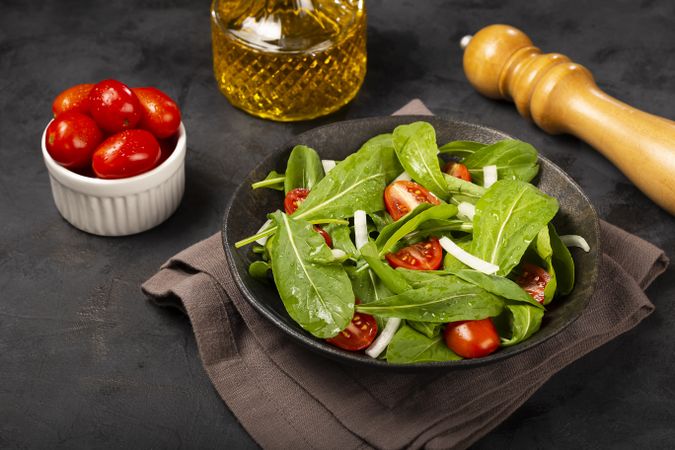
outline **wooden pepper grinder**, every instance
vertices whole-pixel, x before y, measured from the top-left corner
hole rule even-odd
[[[492,25],[482,29],[472,37],[466,35],[460,43],[465,50],[463,60],[465,74],[474,88],[489,98],[512,100],[522,116],[532,120],[545,131],[552,134],[565,133],[573,134],[598,150],[621,170],[635,185],[660,206],[675,215],[675,122],[638,110],[607,95],[595,84],[592,74],[584,67],[557,53],[543,54],[522,31],[508,25]]]

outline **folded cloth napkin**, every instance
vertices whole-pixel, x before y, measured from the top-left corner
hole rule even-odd
[[[392,373],[378,369],[346,366],[320,356],[299,346],[253,309],[241,295],[228,268],[219,233],[179,253],[163,265],[158,273],[143,284],[143,291],[158,305],[179,307],[188,315],[194,330],[202,362],[216,390],[253,438],[264,448],[338,448],[342,449],[377,448],[466,448],[504,420],[560,369],[633,327],[655,309],[642,291],[667,267],[668,259],[659,248],[606,222],[601,222],[602,255],[596,292],[583,315],[559,334],[531,350],[486,366],[450,372]],[[396,113],[403,114],[431,114],[419,100],[415,100]]]

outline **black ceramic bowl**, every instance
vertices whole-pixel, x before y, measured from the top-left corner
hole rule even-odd
[[[402,366],[371,358],[364,354],[344,351],[310,335],[292,320],[286,312],[274,285],[257,281],[248,275],[248,265],[256,258],[249,247],[234,249],[234,243],[257,232],[268,213],[282,208],[282,193],[266,189],[251,190],[251,183],[264,178],[270,170],[283,171],[290,151],[295,144],[303,144],[315,148],[322,158],[340,160],[356,150],[368,139],[378,134],[390,132],[397,126],[419,120],[430,122],[435,128],[439,145],[454,140],[468,140],[490,143],[511,137],[501,132],[481,126],[437,117],[421,116],[388,116],[340,122],[314,129],[299,135],[270,155],[245,177],[233,196],[225,213],[222,231],[223,242],[227,259],[235,280],[244,296],[255,309],[295,340],[309,349],[341,362],[371,366],[404,368],[415,370],[434,368],[455,368],[480,365],[500,360],[535,347],[561,331],[579,317],[587,305],[594,290],[597,275],[599,255],[599,227],[596,212],[577,184],[557,166],[540,156],[540,172],[534,183],[544,192],[557,198],[561,207],[553,222],[560,234],[579,234],[585,237],[592,249],[589,253],[573,250],[576,267],[576,283],[573,292],[566,297],[557,299],[549,305],[539,332],[521,344],[501,349],[484,358],[442,362],[413,364]]]

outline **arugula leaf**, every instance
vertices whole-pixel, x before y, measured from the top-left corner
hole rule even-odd
[[[410,286],[402,275],[381,260],[378,254],[377,248],[373,242],[369,241],[368,243],[361,247],[360,251],[363,258],[368,264],[368,265],[390,291],[396,294],[404,292],[410,289]],[[359,268],[362,270],[368,270],[364,268]]]
[[[497,165],[498,179],[515,179],[528,182],[532,180],[537,174],[539,169],[538,162],[538,152],[532,145],[518,140],[504,140],[477,150],[466,158],[463,162],[467,167],[472,177],[472,182],[483,185],[483,167],[489,165]]]
[[[270,269],[270,265],[264,261],[257,260],[252,262],[249,266],[248,272],[250,276],[259,280],[263,281],[267,281],[267,274]]]
[[[464,280],[482,288],[491,293],[507,299],[530,304],[539,309],[544,309],[542,305],[540,304],[517,284],[513,281],[507,278],[494,275],[488,275],[472,269],[463,269],[457,271],[455,275]]]
[[[411,242],[414,242],[425,239],[431,236],[441,237],[446,236],[451,237],[451,232],[453,231],[472,232],[473,226],[471,222],[467,222],[457,219],[430,219],[421,224],[416,230],[406,235],[405,239]]]
[[[381,164],[385,179],[385,183],[388,184],[404,171],[400,163],[396,154],[394,147],[391,133],[388,133],[375,136],[363,144],[359,152],[366,153],[375,153]]]
[[[441,204],[422,209],[420,212],[416,213],[423,205],[422,203],[412,212],[385,228],[377,239],[376,244],[379,248],[379,255],[381,257],[390,252],[398,242],[408,234],[416,230],[424,221],[435,219],[447,219],[456,215],[457,211],[457,206],[450,204]]]
[[[256,182],[251,185],[252,189],[264,188],[268,188],[280,191],[283,191],[284,189],[285,174],[276,172],[274,169],[263,180]]]
[[[337,262],[321,236],[315,232],[312,225],[308,222],[290,217],[278,211],[271,215],[278,228],[270,250],[274,280],[280,296],[289,315],[304,329],[318,338],[328,338],[334,336],[350,324],[354,312],[354,297],[350,280],[341,264]]]
[[[510,338],[506,339],[502,338],[501,346],[511,346],[527,339],[539,330],[544,313],[543,309],[536,308],[530,305],[518,304],[507,304],[504,311],[510,313],[509,321],[509,325],[511,332]]]
[[[464,158],[487,146],[489,144],[484,144],[472,141],[452,141],[438,148],[439,153],[443,154],[447,154],[459,157]]]
[[[385,211],[381,211],[368,214],[374,226],[374,230],[380,232],[388,225],[394,222],[390,215]]]
[[[378,247],[380,247],[388,240],[408,221],[414,218],[432,207],[433,205],[429,203],[420,203],[415,209],[411,211],[403,217],[396,221],[393,221],[384,226],[380,231],[375,242]]]
[[[438,196],[445,199],[448,194],[447,184],[444,179],[437,156],[437,148],[435,131],[432,125],[426,122],[415,122],[410,124],[397,126],[393,133],[393,142],[396,153],[402,166],[413,179]]]
[[[506,275],[517,265],[530,243],[541,229],[554,217],[558,209],[558,200],[543,193],[531,184],[517,180],[499,180],[491,186],[476,204],[476,210],[473,222],[474,227],[471,253],[477,257],[501,267],[496,275]]]
[[[447,184],[448,190],[452,197],[453,203],[458,203],[462,201],[467,201],[474,204],[486,193],[486,189],[483,187],[478,185],[444,173],[444,178]]]
[[[376,302],[356,306],[356,310],[370,314],[378,314],[384,317],[397,317],[403,319],[437,323],[452,322],[462,320],[475,320],[498,315],[502,311],[503,301],[479,287],[452,276],[446,276],[416,289],[412,289]]]
[[[467,269],[471,270],[470,268],[450,253],[446,253],[444,257],[443,264],[444,270],[451,272],[455,272],[463,269]],[[469,252],[472,246],[472,240],[471,236],[467,236],[462,238],[453,240],[459,247],[468,252]]]
[[[378,276],[377,276],[368,267],[360,270],[353,266],[347,266],[346,270],[352,284],[352,288],[356,298],[365,304],[376,301],[394,295],[385,285]],[[379,315],[374,315],[379,330],[384,329],[386,323]]]
[[[396,364],[403,364],[457,360],[463,359],[450,350],[445,343],[443,337],[440,335],[430,338],[412,329],[410,326],[404,325],[398,330],[387,348],[386,358],[388,362]]]
[[[398,267],[395,272],[400,273],[409,285],[416,289],[430,283],[436,282],[439,278],[453,274],[449,272],[438,270],[431,270],[427,271],[423,270],[414,270]]]
[[[316,151],[309,147],[302,145],[296,145],[292,150],[288,159],[284,183],[284,190],[286,194],[290,191],[296,188],[303,188],[311,190],[324,176],[324,172],[320,157]]]
[[[307,220],[318,217],[327,218],[343,218],[352,217],[355,211],[360,209],[368,213],[384,210],[383,193],[385,186],[385,180],[384,171],[377,152],[370,152],[366,151],[354,153],[338,164],[322,179],[314,187],[293,215],[293,219],[303,219]]]
[[[328,224],[322,228],[330,235],[334,249],[338,249],[344,251],[350,258],[354,259],[358,257],[359,253],[354,244],[351,238],[351,230],[349,226],[337,224]]]
[[[443,325],[438,323],[434,323],[413,321],[405,321],[409,326],[418,332],[429,338],[433,338],[439,336]]]
[[[562,242],[553,225],[549,223],[549,229],[550,241],[553,252],[552,261],[557,280],[557,293],[560,295],[567,295],[572,291],[575,281],[575,268],[574,261],[567,247]]]

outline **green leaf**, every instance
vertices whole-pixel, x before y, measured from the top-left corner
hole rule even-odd
[[[378,211],[380,212],[369,213],[368,215],[373,223],[376,231],[380,232],[388,225],[394,222],[390,215],[385,211]]]
[[[386,358],[388,362],[396,364],[403,364],[446,361],[463,359],[450,350],[445,343],[443,337],[440,335],[430,338],[416,331],[409,326],[405,325],[398,330],[387,348]]]
[[[391,133],[388,133],[375,136],[364,143],[359,152],[368,154],[373,153],[375,157],[379,159],[383,170],[386,184],[388,184],[404,171],[400,163],[396,154],[394,147]]]
[[[467,222],[457,219],[432,219],[424,222],[414,231],[406,235],[404,238],[410,242],[415,242],[429,238],[431,236],[439,237],[446,236],[451,237],[451,231],[472,232],[473,226],[471,222]]]
[[[506,339],[502,338],[501,346],[510,346],[522,342],[530,337],[539,330],[544,313],[544,309],[536,308],[530,305],[520,304],[507,304],[505,308],[505,313],[510,313],[509,322],[511,333],[510,338]]]
[[[432,220],[447,219],[456,215],[457,209],[456,205],[446,204],[434,205],[415,214],[423,204],[418,206],[415,210],[384,229],[376,241],[379,248],[379,255],[382,256],[391,251],[398,242],[408,234],[414,231],[423,223],[428,220]],[[397,228],[391,232],[390,228]]]
[[[370,314],[378,314],[385,318],[396,317],[403,319],[437,323],[452,322],[462,320],[475,320],[498,315],[503,307],[503,301],[479,287],[452,276],[446,276],[416,289],[412,289],[376,302],[357,306],[356,310]]]
[[[365,304],[377,301],[383,298],[393,295],[393,292],[389,290],[378,276],[371,270],[367,267],[360,270],[353,266],[347,266],[346,270],[352,284],[352,288],[355,295],[361,302]],[[386,324],[384,320],[379,316],[375,315],[379,331],[382,330]]]
[[[351,230],[349,226],[346,225],[330,224],[322,228],[330,235],[334,249],[338,249],[344,251],[350,258],[354,259],[358,257],[359,253],[354,244],[351,238]]]
[[[443,264],[444,270],[451,272],[455,272],[464,269],[470,269],[470,268],[450,253],[446,253],[444,257]],[[472,246],[472,240],[471,236],[466,236],[467,237],[452,240],[460,247],[469,253]]]
[[[360,251],[361,255],[368,265],[390,291],[396,294],[404,292],[410,289],[410,286],[402,275],[381,260],[378,254],[377,248],[373,242],[371,241],[361,247]],[[360,270],[368,270],[361,266]]]
[[[540,261],[537,265],[543,265],[543,268],[547,271],[550,276],[550,279],[546,285],[544,291],[544,304],[548,304],[553,298],[556,292],[557,286],[556,274],[552,262],[553,252],[551,244],[548,226],[544,226],[538,233],[531,246],[532,246]]]
[[[432,125],[426,122],[416,122],[396,127],[393,133],[393,140],[395,151],[402,166],[413,179],[435,194],[443,199],[447,198],[448,192],[447,184],[444,179],[437,156],[437,148],[435,131]]]
[[[316,151],[309,147],[302,145],[296,145],[291,152],[287,164],[284,186],[284,190],[286,194],[290,191],[296,188],[303,188],[312,190],[317,183],[324,177],[324,172],[320,157]]]
[[[355,210],[363,210],[368,213],[384,210],[383,195],[385,184],[384,170],[376,152],[357,152],[336,165],[322,180],[317,183],[292,217],[306,220],[319,217],[342,218],[353,217]]]
[[[538,172],[538,152],[532,145],[518,140],[503,140],[491,145],[479,149],[467,157],[463,162],[467,167],[471,174],[473,182],[482,185],[483,183],[483,167],[490,165],[497,165],[498,179],[515,179],[527,182],[531,181],[535,177]]]
[[[462,201],[466,201],[470,203],[475,204],[486,192],[485,188],[476,184],[457,178],[447,174],[444,174],[444,178],[446,182],[449,192],[452,196],[453,203],[458,203]]]
[[[430,283],[436,282],[439,278],[454,274],[447,271],[435,270],[414,270],[403,268],[397,268],[396,272],[400,273],[409,285],[416,289]]]
[[[518,264],[528,246],[538,233],[555,215],[558,209],[558,200],[543,193],[531,184],[517,180],[500,180],[493,184],[476,204],[476,210],[473,222],[474,227],[471,253],[477,257],[500,267],[496,275],[506,275]]]
[[[472,141],[452,141],[438,148],[439,153],[444,154],[448,154],[453,156],[457,156],[461,158],[465,158],[471,155],[477,151],[487,146],[489,144],[484,144]]]
[[[263,281],[267,281],[267,274],[270,269],[270,265],[267,262],[258,260],[251,263],[248,270],[250,276],[259,280]]]
[[[431,339],[440,335],[441,331],[443,325],[438,323],[434,323],[414,321],[405,321],[409,326],[418,332]]]
[[[535,300],[517,284],[511,280],[507,278],[494,275],[488,275],[472,269],[463,269],[457,271],[455,275],[464,280],[482,288],[491,293],[507,299],[530,304],[539,309],[544,307]]]
[[[560,295],[567,295],[572,291],[575,281],[575,268],[574,261],[567,247],[562,242],[553,225],[549,223],[549,229],[550,241],[553,252],[552,263],[556,274],[557,282],[557,293]]]
[[[278,228],[273,244],[270,249],[274,279],[275,283],[285,307],[291,317],[304,329],[318,338],[328,338],[334,336],[350,324],[354,311],[354,297],[350,280],[341,264],[336,261],[320,234],[316,233],[310,223],[302,220],[293,219],[278,210],[272,216]]]
[[[273,170],[267,175],[265,179],[254,183],[251,185],[252,189],[264,188],[268,188],[280,191],[284,191],[284,186],[285,176],[283,173],[279,173]]]

